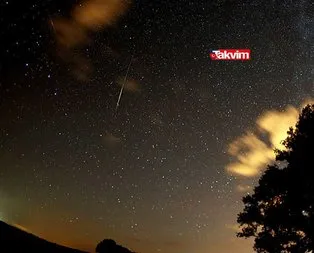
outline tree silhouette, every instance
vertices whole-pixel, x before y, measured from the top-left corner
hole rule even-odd
[[[243,197],[244,209],[238,216],[238,222],[241,227],[241,231],[236,235],[244,238],[255,237],[254,249],[260,253],[302,253],[314,251],[314,105],[307,105],[302,111],[295,128],[291,128],[288,132],[288,137],[283,142],[286,150],[276,150],[276,164],[268,167],[260,179],[258,186],[254,188],[254,194]]]
[[[117,244],[116,243],[114,240],[110,239],[105,239],[99,243],[96,248],[96,252],[99,253],[134,253],[132,252],[126,248],[123,247]]]

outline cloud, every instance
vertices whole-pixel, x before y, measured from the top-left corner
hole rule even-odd
[[[228,153],[236,158],[238,161],[234,163],[227,165],[227,171],[231,173],[245,176],[250,177],[257,175],[259,172],[261,167],[265,165],[274,157],[272,149],[264,142],[258,138],[259,137],[252,133],[248,133],[240,137],[230,144],[228,149]]]
[[[62,49],[64,50],[59,50],[58,55],[70,68],[71,73],[79,80],[81,81],[85,81],[88,79],[88,75],[92,72],[93,68],[93,67],[90,61],[80,53],[78,52],[73,52],[70,50],[66,50]]]
[[[272,147],[279,148],[285,148],[281,143],[287,136],[287,132],[289,128],[295,125],[297,121],[299,113],[299,110],[291,106],[287,106],[284,112],[276,111],[270,111],[266,112],[257,120],[257,124],[261,131],[262,132],[269,134],[269,138],[272,145]]]
[[[52,24],[56,35],[57,42],[61,45],[70,48],[75,47],[88,42],[88,33],[91,31],[97,31],[109,26],[115,23],[118,19],[121,16],[125,13],[129,5],[129,1],[123,0],[86,0],[74,7],[71,17],[69,19],[61,18],[56,18],[52,20]]]
[[[240,184],[236,186],[236,189],[237,191],[242,193],[243,192],[247,192],[251,191],[252,187],[250,185],[246,185]]]
[[[84,45],[90,42],[89,34],[91,33],[113,25],[127,10],[130,4],[130,0],[85,0],[74,7],[69,18],[57,17],[50,20],[51,26],[54,32],[58,46],[59,55],[65,63],[69,63],[73,69],[73,74],[81,80],[85,80],[90,72],[91,66],[83,57],[77,55],[75,51]]]
[[[55,34],[57,42],[58,43],[60,47],[70,48],[70,49],[82,44],[88,41],[87,31],[82,27],[77,24],[72,20],[70,20],[62,18],[54,18],[56,19],[52,20],[52,24]]]
[[[140,86],[138,82],[136,80],[132,79],[128,79],[124,80],[126,79],[122,77],[120,77],[117,79],[117,83],[120,87],[124,85],[124,90],[128,91],[133,92],[139,91]]]
[[[101,135],[101,136],[106,147],[110,147],[110,148],[118,146],[121,142],[122,141],[121,138],[118,137],[110,133],[106,133],[105,135]]]
[[[230,229],[234,231],[239,232],[240,230],[239,225],[237,224],[227,224],[224,226],[228,229]]]
[[[300,109],[292,106],[288,106],[283,110],[270,110],[265,112],[257,119],[254,131],[249,132],[237,138],[228,145],[228,153],[237,161],[229,163],[226,167],[227,173],[249,177],[253,177],[259,175],[261,171],[265,169],[267,164],[268,164],[275,159],[274,148],[283,149],[284,147],[281,142],[287,137],[287,132],[290,127],[294,127],[297,121],[299,114],[304,105],[314,100],[308,99],[302,105]]]
[[[94,30],[98,30],[105,26],[111,25],[123,14],[124,14],[127,9],[129,2],[122,0],[86,0],[83,4],[79,5],[74,9],[73,14],[73,19],[82,27],[86,29]]]

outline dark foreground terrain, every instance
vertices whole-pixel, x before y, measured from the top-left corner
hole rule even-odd
[[[9,225],[1,221],[0,222],[0,253],[22,253],[26,252],[33,253],[85,253],[81,251],[69,248],[53,243],[47,241],[17,228]]]

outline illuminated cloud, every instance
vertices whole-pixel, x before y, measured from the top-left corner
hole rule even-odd
[[[284,112],[276,111],[268,111],[261,116],[257,121],[257,124],[261,131],[268,134],[271,143],[273,148],[279,148],[281,149],[285,147],[281,143],[287,136],[287,132],[289,128],[295,125],[297,121],[299,113],[299,110],[289,105]]]
[[[249,185],[244,185],[240,184],[236,186],[236,189],[237,191],[242,193],[243,192],[247,192],[251,191],[252,187]]]
[[[257,175],[262,167],[266,165],[274,156],[272,149],[264,142],[258,138],[259,137],[251,133],[247,133],[247,134],[238,138],[233,142],[229,145],[228,152],[231,155],[235,157],[238,161],[234,163],[227,165],[227,171],[231,173],[245,176],[250,177]]]
[[[85,29],[77,24],[71,20],[66,19],[62,18],[57,18],[52,21],[52,24],[58,44],[62,47],[68,48],[72,48],[78,45],[80,45],[88,41],[88,37]]]
[[[239,225],[237,224],[227,224],[225,225],[227,229],[230,229],[234,231],[239,232],[240,230]]]
[[[117,79],[117,83],[120,87],[124,85],[124,90],[132,92],[138,91],[139,89],[139,84],[136,80],[132,79],[123,80],[125,79],[121,77]]]
[[[98,30],[105,26],[111,25],[126,11],[128,6],[128,2],[123,0],[89,0],[80,5],[79,5],[74,9],[73,16],[74,19],[78,24],[86,29],[94,30]]]
[[[106,133],[105,135],[101,135],[101,136],[106,147],[115,147],[119,144],[120,144],[122,140],[118,137],[110,133]]]
[[[92,67],[82,56],[78,56],[76,51],[82,46],[90,42],[89,33],[100,30],[113,24],[118,20],[118,18],[124,14],[128,8],[130,3],[129,0],[86,0],[75,6],[69,18],[58,17],[50,20],[51,26],[56,38],[58,46],[58,54],[61,59],[67,63],[69,63],[73,73],[79,80],[86,80],[88,75],[90,72]]]
[[[61,18],[57,18],[52,21],[52,25],[56,35],[57,40],[60,45],[65,46],[71,48],[88,42],[88,32],[92,31],[96,31],[111,25],[118,20],[118,18],[124,14],[127,9],[129,5],[129,1],[121,0],[87,0],[74,7],[72,14],[70,19]]]
[[[284,147],[281,142],[287,137],[287,132],[290,127],[294,127],[297,121],[300,109],[288,105],[284,110],[280,111],[272,110],[264,112],[256,121],[256,127],[253,132],[249,132],[237,138],[228,145],[228,152],[236,161],[229,164],[225,167],[228,173],[248,177],[253,177],[258,175],[267,167],[265,166],[275,159],[274,148],[283,149]],[[303,103],[301,109],[306,104],[313,101],[309,99]]]
[[[88,75],[92,72],[93,68],[92,64],[91,63],[88,59],[78,52],[73,52],[70,50],[59,50],[58,55],[70,68],[70,70],[75,77],[79,80],[81,81],[85,81],[88,79]]]

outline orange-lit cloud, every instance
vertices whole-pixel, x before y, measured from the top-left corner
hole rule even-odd
[[[90,42],[89,33],[97,31],[114,24],[118,19],[118,18],[124,14],[130,5],[130,0],[85,0],[74,7],[69,18],[58,17],[50,20],[51,26],[54,32],[58,46],[58,55],[63,61],[69,64],[73,74],[76,77],[80,80],[85,81],[92,70],[92,66],[88,60],[77,52],[77,49]]]
[[[106,133],[105,135],[102,135],[103,142],[106,147],[110,147],[111,148],[116,147],[121,143],[122,139],[110,133]]]
[[[285,147],[281,143],[287,136],[287,132],[289,129],[289,127],[294,127],[297,121],[298,117],[300,111],[296,108],[291,106],[287,106],[284,112],[276,111],[267,111],[257,120],[257,124],[260,129],[260,131],[265,133],[269,135],[269,138],[273,148],[279,148],[281,149]]]
[[[258,136],[252,133],[248,133],[240,137],[230,144],[228,149],[228,153],[236,158],[238,161],[227,165],[227,171],[231,173],[245,176],[250,177],[257,175],[262,167],[264,166],[274,157],[272,149],[264,142],[258,138]]]
[[[240,230],[239,225],[237,224],[227,224],[225,225],[227,229],[230,229],[234,231],[239,232]]]
[[[124,0],[88,0],[79,5],[75,8],[73,12],[73,19],[82,27],[86,29],[94,30],[98,30],[105,26],[111,25],[123,14],[124,14],[128,7],[129,2]]]
[[[129,1],[125,0],[87,0],[74,7],[72,14],[70,19],[61,18],[57,18],[52,21],[52,25],[56,35],[57,41],[60,45],[70,48],[72,48],[88,42],[88,32],[92,31],[96,31],[111,25],[118,20],[118,18],[124,14],[127,9],[129,5]]]
[[[246,185],[240,184],[236,186],[236,190],[239,192],[247,192],[251,191],[252,187],[250,185]]]
[[[294,127],[297,121],[299,113],[305,104],[314,101],[309,99],[304,102],[300,108],[296,108],[292,106],[287,106],[285,109],[280,111],[272,110],[264,112],[256,121],[256,125],[254,131],[249,132],[237,138],[228,145],[228,152],[236,161],[229,164],[226,167],[227,172],[237,175],[248,177],[253,177],[259,175],[261,171],[265,169],[267,164],[268,164],[275,159],[274,149],[283,149],[284,147],[281,142],[287,137],[287,132],[290,127]]]
[[[56,39],[59,45],[60,46],[68,48],[71,48],[75,46],[80,45],[88,41],[87,31],[82,27],[80,26],[74,21],[63,18],[57,18],[52,21],[53,28],[55,33]]]
[[[121,77],[117,79],[117,83],[120,87],[124,85],[124,90],[132,92],[138,91],[140,86],[139,87],[139,83],[136,80],[132,79],[123,80],[125,79]]]

